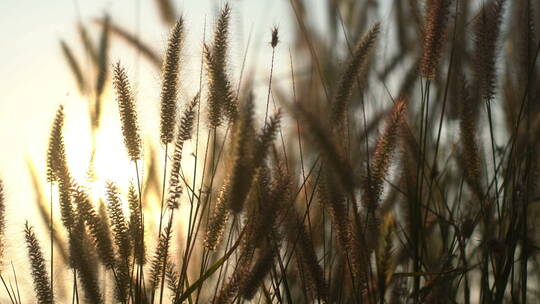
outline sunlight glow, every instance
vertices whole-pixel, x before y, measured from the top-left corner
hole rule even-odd
[[[66,151],[71,172],[74,178],[90,188],[93,198],[103,197],[103,189],[107,181],[113,181],[117,183],[121,189],[126,189],[130,180],[135,179],[135,169],[133,164],[129,159],[125,150],[117,115],[111,111],[104,111],[100,128],[92,135],[88,117],[85,117],[85,113],[84,109],[78,109],[80,105],[85,105],[87,101],[79,97],[72,97],[68,104],[77,106],[67,108],[66,123],[64,128]],[[93,141],[95,141],[95,145],[93,148]]]

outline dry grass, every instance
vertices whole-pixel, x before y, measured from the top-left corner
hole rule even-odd
[[[47,154],[47,180],[59,195],[51,199],[51,212],[46,211],[46,198],[40,197],[39,209],[49,227],[50,250],[42,252],[38,236],[27,222],[24,229],[36,296],[18,294],[18,287],[8,286],[5,270],[0,277],[10,302],[67,303],[241,303],[245,301],[277,303],[527,303],[539,299],[540,266],[537,227],[539,155],[536,137],[540,130],[540,112],[536,102],[539,15],[533,1],[519,1],[485,0],[478,7],[462,0],[428,0],[423,8],[415,1],[399,1],[388,20],[374,20],[377,1],[333,1],[328,40],[314,32],[306,1],[292,0],[291,18],[296,18],[298,30],[291,56],[288,92],[272,86],[275,54],[284,51],[275,28],[268,37],[272,53],[267,96],[255,97],[252,85],[237,90],[229,65],[231,5],[224,5],[217,17],[212,43],[202,47],[201,77],[207,85],[188,101],[180,93],[184,20],[178,18],[171,1],[158,1],[161,17],[172,30],[164,59],[105,17],[101,22],[101,38],[96,50],[84,26],[78,29],[97,70],[94,92],[89,92],[88,79],[66,41],[60,44],[80,92],[92,98],[89,104],[93,132],[100,128],[101,106],[105,85],[115,88],[128,160],[134,163],[136,177],[125,196],[114,181],[107,182],[104,202],[91,196],[83,181],[73,179],[68,165],[63,133],[64,111],[61,106],[53,122]],[[160,134],[154,138],[164,146],[163,163],[143,156],[144,146],[126,70],[119,63],[113,67],[112,85],[108,79],[110,32],[120,35],[162,71]],[[0,184],[0,254],[10,238],[5,237],[6,206],[12,203]],[[512,26],[526,29],[527,34],[514,37],[505,31],[508,19],[515,21]],[[392,44],[386,31],[395,25],[398,44]],[[258,101],[266,106],[264,120],[255,113]],[[273,99],[284,109],[270,113],[269,101]],[[191,141],[196,148],[188,158],[183,145]],[[297,72],[293,58],[303,57],[302,73]],[[499,123],[501,109],[507,109],[506,125]],[[59,203],[61,214],[52,214],[52,204]],[[20,276],[27,269],[16,264],[14,272]],[[34,174],[35,190],[44,193]]]

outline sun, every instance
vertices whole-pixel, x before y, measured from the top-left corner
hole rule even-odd
[[[112,180],[119,185],[120,189],[126,189],[130,182],[136,180],[136,172],[134,163],[129,160],[123,141],[119,122],[113,110],[112,105],[103,112],[100,125],[98,129],[93,130],[85,108],[78,105],[84,105],[87,101],[82,98],[72,97],[67,108],[64,132],[66,151],[68,163],[72,176],[88,188],[93,198],[102,198],[105,190],[105,183]]]

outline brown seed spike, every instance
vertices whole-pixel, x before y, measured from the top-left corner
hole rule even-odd
[[[63,136],[62,131],[64,123],[64,119],[63,106],[61,105],[57,111],[49,138],[49,142],[47,154],[47,182],[54,182],[59,180],[59,175],[63,168],[65,164],[65,152]]]
[[[129,259],[131,253],[132,245],[129,233],[129,228],[122,210],[122,203],[119,196],[119,191],[117,185],[113,182],[107,182],[106,187],[107,189],[108,215],[114,237],[114,241],[120,255],[122,261]]]
[[[228,181],[225,181],[224,185],[223,185],[216,203],[213,215],[208,222],[208,226],[205,240],[204,245],[207,249],[212,251],[217,249],[220,242],[225,229],[225,226],[229,217],[229,211],[224,200],[227,195],[228,189],[229,188]]]
[[[341,77],[335,99],[333,104],[331,121],[334,123],[340,123],[343,119],[347,101],[350,97],[353,87],[355,84],[360,69],[366,64],[366,60],[376,41],[380,30],[380,24],[376,23],[358,42],[346,68]]]
[[[461,153],[458,159],[464,173],[465,180],[479,198],[482,198],[484,191],[482,187],[481,165],[482,161],[481,156],[481,148],[478,144],[477,140],[477,136],[479,109],[471,99],[469,93],[470,89],[462,76],[461,89],[458,96],[460,99],[461,104],[460,119],[459,124]]]
[[[252,161],[253,157],[254,127],[253,129],[254,119],[254,108],[253,97],[251,94],[242,106],[240,115],[236,120],[233,127],[233,163],[230,178],[230,190],[228,194],[227,204],[233,213],[238,213],[242,211],[246,197],[250,189],[253,177],[254,169]]]
[[[372,158],[369,175],[365,182],[366,206],[372,212],[378,206],[383,187],[383,182],[388,172],[390,165],[390,161],[397,144],[400,123],[406,106],[406,101],[402,99],[396,102],[395,104],[384,131],[378,139]]]
[[[179,19],[174,26],[171,33],[165,58],[162,69],[162,78],[163,80],[161,94],[161,120],[160,122],[161,140],[164,145],[172,142],[174,137],[174,130],[176,118],[177,106],[177,98],[179,82],[179,74],[180,54],[183,42],[183,31],[184,27],[183,23],[183,19]]]
[[[475,61],[474,70],[476,85],[480,90],[481,97],[487,100],[491,100],[495,92],[496,76],[496,67],[497,44],[500,33],[500,28],[502,21],[504,4],[505,0],[494,0],[489,3],[484,5],[481,10],[475,18],[474,23],[474,55]]]
[[[220,125],[224,116],[230,121],[235,121],[237,114],[237,104],[238,102],[229,79],[226,66],[227,59],[229,24],[231,10],[229,6],[225,5],[219,17],[214,36],[214,41],[212,47],[204,46],[204,58],[206,63],[209,85],[208,104],[209,102],[209,122],[211,127],[214,128]]]
[[[135,260],[137,264],[141,265],[145,264],[146,260],[145,253],[145,246],[144,239],[142,238],[144,234],[143,227],[141,212],[138,195],[135,188],[133,184],[130,184],[128,192],[128,199],[130,212],[129,221],[129,230],[130,236],[132,240],[134,252]]]
[[[446,30],[449,12],[450,0],[428,0],[427,5],[424,28],[423,49],[420,65],[420,75],[431,80],[435,78],[438,63],[440,59],[446,36]]]
[[[54,303],[53,295],[51,291],[49,277],[46,270],[45,260],[38,240],[33,230],[33,227],[26,221],[24,230],[25,234],[26,243],[28,250],[28,254],[31,266],[31,273],[34,283],[34,288],[37,297],[38,303],[43,304]]]
[[[139,128],[137,118],[137,116],[128,78],[124,69],[118,62],[114,67],[114,85],[116,92],[122,126],[122,131],[125,145],[127,149],[129,157],[133,161],[139,160],[141,157],[141,141],[139,133]]]
[[[226,3],[220,14],[216,28],[215,33],[213,45],[213,51],[216,63],[222,67],[224,67],[226,59],[228,46],[229,23],[230,23],[231,10],[230,5]]]
[[[279,42],[278,29],[277,27],[272,28],[271,43],[272,48],[275,48]]]

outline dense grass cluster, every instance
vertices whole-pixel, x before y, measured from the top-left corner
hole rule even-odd
[[[540,111],[537,92],[540,81],[537,60],[540,44],[540,5],[536,1],[455,0],[395,1],[390,18],[375,20],[378,1],[328,1],[328,35],[324,38],[312,28],[319,21],[308,16],[308,1],[290,0],[291,12],[298,30],[288,64],[290,75],[286,86],[273,87],[275,53],[288,49],[281,47],[277,27],[267,34],[272,53],[266,96],[254,96],[253,80],[241,87],[229,67],[231,6],[224,4],[216,18],[212,42],[201,46],[201,83],[196,94],[184,100],[181,90],[185,19],[175,17],[171,1],[157,1],[163,21],[173,29],[163,61],[153,49],[106,17],[95,22],[103,29],[97,49],[81,24],[81,38],[96,67],[96,89],[90,93],[87,77],[66,41],[60,44],[81,93],[88,97],[93,132],[100,128],[104,85],[114,88],[128,161],[132,162],[135,176],[126,194],[112,181],[107,181],[104,198],[94,199],[84,181],[75,180],[70,172],[64,144],[64,109],[60,107],[52,125],[47,156],[47,183],[57,195],[49,201],[41,194],[39,207],[50,233],[50,250],[41,251],[47,240],[40,240],[28,222],[24,229],[36,299],[22,296],[0,276],[10,302],[69,303],[308,303],[525,303],[539,300],[540,264],[537,210],[538,198]],[[141,138],[135,97],[123,62],[112,65],[107,58],[108,45],[113,37],[125,40],[162,73],[159,133],[154,137],[163,147],[163,162],[143,155],[148,149]],[[4,248],[5,206],[11,204],[0,183],[0,258]],[[188,143],[195,148],[189,158],[184,148]],[[303,57],[300,70],[295,66],[293,58]],[[34,175],[37,193],[43,187]],[[391,39],[387,35],[390,27],[396,27]],[[260,104],[265,118],[255,113]],[[53,213],[53,204],[59,206],[60,214]],[[23,267],[13,271],[22,276]]]

